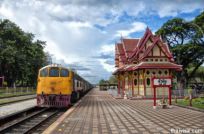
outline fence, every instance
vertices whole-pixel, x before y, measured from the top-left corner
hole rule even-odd
[[[7,87],[3,87],[1,88],[0,89],[0,97],[9,96],[17,95],[32,94],[36,93],[36,89],[35,89],[32,87],[21,87],[11,88]]]
[[[182,97],[187,96],[189,96],[188,90],[186,89],[184,90],[172,90],[172,96]],[[193,90],[192,88],[192,93],[193,97],[197,97],[199,95],[194,88]]]

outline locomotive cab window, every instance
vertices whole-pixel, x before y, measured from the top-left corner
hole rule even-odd
[[[52,77],[59,77],[59,69],[57,68],[50,68],[49,76]]]
[[[40,77],[47,77],[48,75],[48,71],[46,67],[45,69],[41,70],[40,73]]]
[[[69,75],[69,71],[66,69],[61,69],[60,73],[60,77],[68,77]]]

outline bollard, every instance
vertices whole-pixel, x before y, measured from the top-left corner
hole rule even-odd
[[[192,95],[190,95],[189,98],[189,106],[193,107],[192,106]]]
[[[125,90],[124,93],[124,99],[127,99],[127,96]]]
[[[175,96],[175,103],[177,103],[177,96]]]
[[[7,86],[6,89],[6,93],[9,94],[9,91]]]

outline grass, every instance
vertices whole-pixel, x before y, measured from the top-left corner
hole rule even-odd
[[[192,101],[192,107],[199,108],[200,109],[204,109],[204,98],[194,98]],[[189,100],[187,99],[179,99],[178,101],[177,99],[177,104],[183,106],[189,106]]]
[[[15,88],[0,88],[0,98],[12,97],[26,95],[35,94],[36,92],[36,90],[32,88],[22,87],[19,87]]]

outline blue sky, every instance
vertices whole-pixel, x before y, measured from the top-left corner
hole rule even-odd
[[[144,33],[147,26],[154,32],[158,30],[165,22],[174,17],[184,18],[186,21],[190,21],[204,10],[204,0],[172,0],[170,1],[160,0],[87,0],[0,0],[0,17],[3,19],[9,19],[21,27],[24,31],[33,33],[36,35],[36,39],[40,39],[47,42],[47,46],[45,47],[45,51],[51,53],[55,63],[59,63],[76,69],[78,73],[91,82],[96,83],[101,79],[108,79],[114,69],[114,44],[119,40],[121,36],[128,38],[140,38]]]

